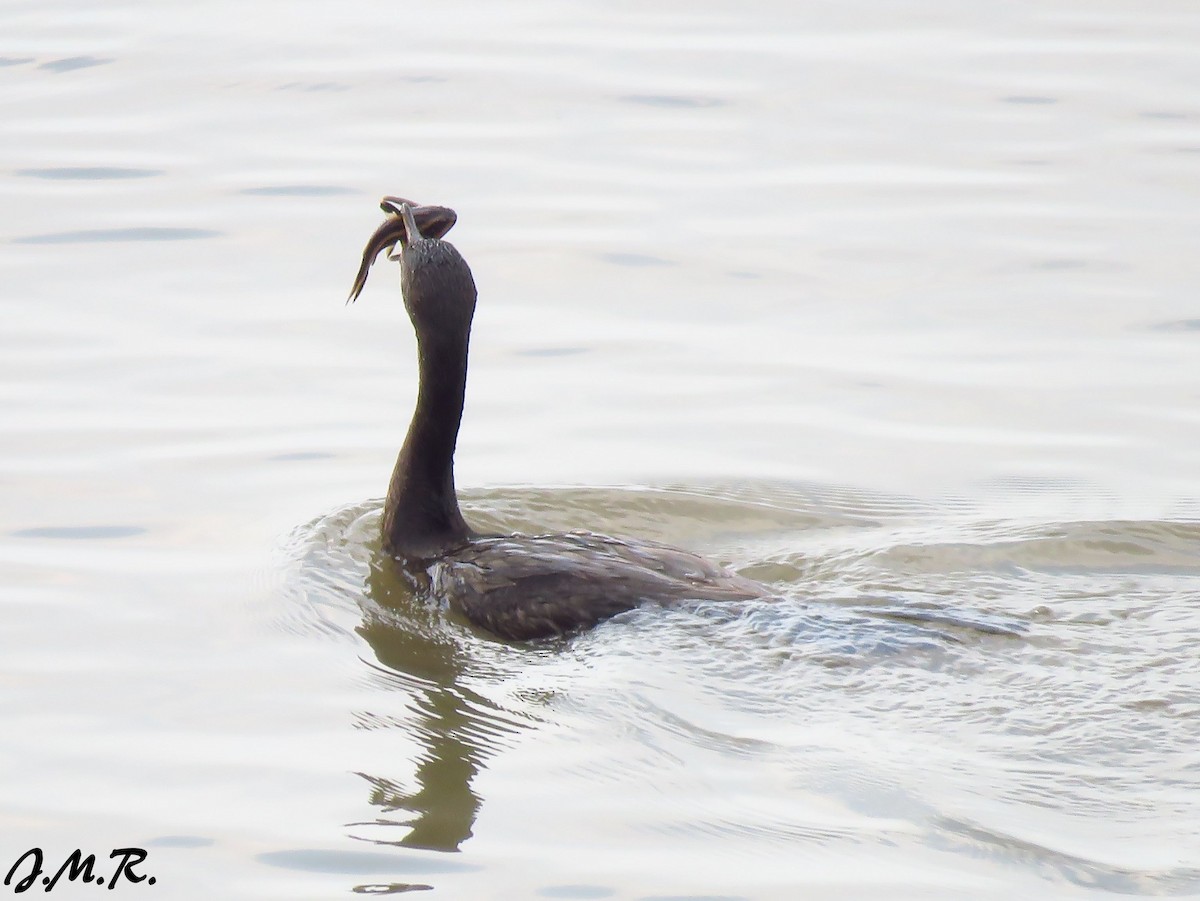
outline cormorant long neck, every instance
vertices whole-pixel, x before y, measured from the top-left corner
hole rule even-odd
[[[465,398],[469,331],[459,334],[423,334],[418,330],[419,391],[415,410],[390,483],[384,509],[383,538],[385,551],[406,558],[429,558],[438,556],[466,541],[472,535],[459,510],[454,482],[453,459]]]

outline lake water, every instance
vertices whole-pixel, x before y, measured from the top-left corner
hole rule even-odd
[[[311,899],[430,890],[441,898],[783,899],[1200,896],[1200,11],[1170,2],[850,3],[193,3],[15,1],[0,32],[3,95],[0,374],[0,871],[36,845],[51,869],[78,847],[107,875],[110,849],[144,847],[155,886],[121,884],[114,896]],[[377,547],[381,497],[415,396],[414,344],[391,264],[381,262],[355,306],[343,304],[385,192],[457,209],[452,235],[481,287],[457,477],[469,519],[488,528],[579,528],[653,538],[702,552],[774,587],[780,601],[635,610],[572,640],[523,647],[493,640],[407,598]],[[58,884],[55,897],[96,897],[95,885]]]

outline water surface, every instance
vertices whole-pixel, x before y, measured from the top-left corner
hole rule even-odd
[[[0,865],[36,845],[58,860],[75,848],[147,847],[155,891],[182,898],[431,893],[431,897],[693,899],[1200,896],[1200,676],[1194,664],[1200,590],[1200,261],[1199,18],[1177,4],[1030,4],[975,10],[942,3],[559,5],[234,4],[212,0],[183,7],[15,3],[0,41],[5,117],[0,354],[0,690],[7,716],[0,758]],[[772,586],[773,601],[631,611],[587,635],[530,647],[497,642],[409,596],[377,546],[379,503],[415,390],[414,346],[389,265],[380,267],[353,308],[342,304],[384,192],[454,206],[461,218],[452,235],[481,287],[457,477],[470,518],[485,527],[534,531],[584,527],[688,546]]]

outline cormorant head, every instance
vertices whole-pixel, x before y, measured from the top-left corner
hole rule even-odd
[[[391,253],[390,258],[399,260],[401,268],[401,287],[405,305],[421,342],[465,341],[469,335],[477,294],[470,268],[455,247],[440,238],[448,229],[444,218],[429,216],[432,235],[417,218],[416,209],[406,202],[400,202],[399,208],[403,231],[398,240],[400,250]],[[453,217],[453,211],[444,210]]]

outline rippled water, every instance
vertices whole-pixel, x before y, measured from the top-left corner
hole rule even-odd
[[[1179,4],[1019,4],[987,9],[930,3],[577,5],[197,4],[187,7],[11,3],[0,39],[3,90],[0,376],[0,698],[0,871],[34,845],[56,863],[73,850],[144,846],[156,885],[120,889],[172,897],[312,897],[430,890],[445,897],[693,899],[1200,896],[1200,669],[1193,658],[1200,629],[1200,262],[1199,17]],[[469,519],[487,529],[587,529],[652,538],[705,553],[774,588],[773,600],[634,610],[583,636],[526,647],[496,641],[409,596],[378,547],[379,502],[414,394],[413,342],[388,265],[351,309],[342,305],[383,192],[454,206],[461,218],[452,235],[481,287],[458,472]]]
[[[841,885],[864,853],[880,853],[894,865],[915,852],[925,861],[903,891],[981,860],[992,879],[1036,878],[1124,893],[1192,893],[1200,871],[1175,851],[1195,843],[1194,728],[1199,709],[1188,623],[1195,605],[1182,587],[1200,578],[1194,551],[1200,525],[1145,522],[1001,523],[970,512],[771,485],[738,490],[515,490],[472,495],[468,509],[488,528],[575,527],[586,521],[653,523],[667,534],[690,532],[696,545],[777,588],[778,600],[633,611],[583,637],[532,649],[503,645],[414,600],[378,549],[378,504],[355,505],[300,530],[295,537],[299,630],[366,640],[377,695],[355,724],[415,739],[418,749],[380,772],[363,773],[377,816],[351,826],[353,836],[415,848],[460,850],[481,820],[507,848],[515,834],[555,862],[529,874],[502,868],[515,896],[558,895],[553,879],[591,873],[587,897],[623,894],[622,887],[682,882],[694,896],[712,879],[736,896],[755,897],[802,886]],[[511,811],[483,809],[489,769],[512,766]],[[536,773],[491,758],[520,751],[536,742]],[[708,871],[702,849],[710,842],[721,850]],[[1144,843],[1150,821],[1160,844]]]

